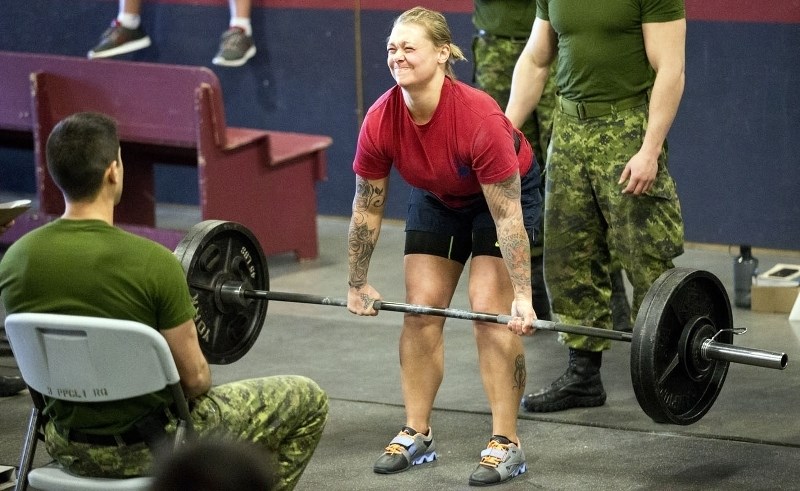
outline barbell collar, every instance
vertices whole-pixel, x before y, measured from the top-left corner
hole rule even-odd
[[[775,352],[751,348],[735,346],[730,344],[717,342],[711,339],[707,339],[701,344],[700,353],[704,359],[709,360],[732,362],[754,366],[781,370],[785,369],[788,362],[788,357],[786,353]]]
[[[222,285],[218,290],[218,297],[221,310],[226,306],[232,304],[237,305],[241,307],[245,307],[249,305],[252,299],[242,294],[244,290],[243,284],[240,282],[235,282],[229,281],[222,284]]]

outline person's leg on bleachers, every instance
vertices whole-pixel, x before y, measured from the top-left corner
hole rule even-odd
[[[141,27],[141,0],[120,0],[118,16],[112,21],[111,26],[104,31],[98,44],[88,52],[88,58],[106,58],[128,53],[146,48],[151,45],[151,40]]]
[[[252,33],[251,16],[251,0],[229,0],[231,18],[229,27],[221,36],[219,51],[211,62],[216,65],[232,67],[242,66],[257,53]]]

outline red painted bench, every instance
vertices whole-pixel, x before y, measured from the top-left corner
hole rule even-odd
[[[123,160],[126,167],[124,196],[115,213],[115,221],[123,227],[156,240],[173,249],[184,233],[155,228],[154,163],[194,165],[198,168],[199,205],[202,218],[237,221],[253,231],[267,255],[293,251],[300,260],[318,257],[315,183],[325,178],[326,166],[325,151],[333,141],[327,136],[226,126],[221,86],[215,74],[205,67],[200,67],[107,60],[88,60],[83,58],[0,51],[0,141],[15,142],[31,138],[34,150],[39,211],[25,215],[1,240],[7,242],[64,212],[62,198],[47,172],[44,150],[47,137],[55,124],[64,117],[77,111],[99,111],[114,117],[119,123]]]

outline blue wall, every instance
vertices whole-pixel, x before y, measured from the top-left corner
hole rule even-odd
[[[715,243],[750,243],[759,246],[792,249],[800,249],[800,158],[797,146],[800,141],[800,24],[775,24],[690,22],[687,37],[687,85],[679,113],[670,135],[671,168],[678,182],[688,240]]]
[[[796,198],[800,185],[800,154],[794,147],[800,140],[800,24],[690,21],[687,42],[687,86],[679,113],[670,135],[671,169],[678,183],[688,241],[728,244],[748,243],[761,247],[800,250],[800,205]],[[334,143],[328,152],[328,180],[318,186],[319,212],[328,215],[348,215],[353,193],[352,160],[361,112],[393,83],[386,68],[384,43],[397,10],[363,10],[360,15],[362,101],[357,98],[355,30],[356,16],[350,9],[254,8],[252,21],[259,54],[242,68],[221,68],[210,64],[229,16],[226,2],[210,5],[144,2],[143,24],[155,46],[123,57],[128,60],[210,66],[221,80],[229,125],[332,135]],[[115,0],[12,0],[4,2],[0,25],[0,50],[85,56],[118,10]],[[160,165],[157,176],[157,199],[167,202],[197,203],[196,174],[192,168]],[[31,150],[0,149],[0,189],[32,192],[34,182]],[[472,20],[459,1],[460,11],[447,13],[456,43],[469,53]],[[403,218],[408,187],[394,176],[387,216]],[[462,80],[471,81],[471,63],[461,63],[456,70]]]

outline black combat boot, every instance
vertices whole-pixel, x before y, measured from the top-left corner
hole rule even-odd
[[[550,302],[544,278],[543,269],[543,255],[531,256],[531,280],[533,292],[533,307],[536,313],[538,319],[549,321],[552,320]]]
[[[613,329],[617,331],[632,332],[631,307],[626,292],[621,270],[618,269],[610,273],[610,278],[612,286],[611,301],[611,309],[613,325]]]
[[[537,392],[523,397],[521,405],[528,412],[550,412],[559,411],[575,407],[593,407],[603,405],[606,399],[606,394],[603,387],[599,371],[602,359],[602,352],[592,352],[569,348],[569,364],[565,373],[548,387]]]

